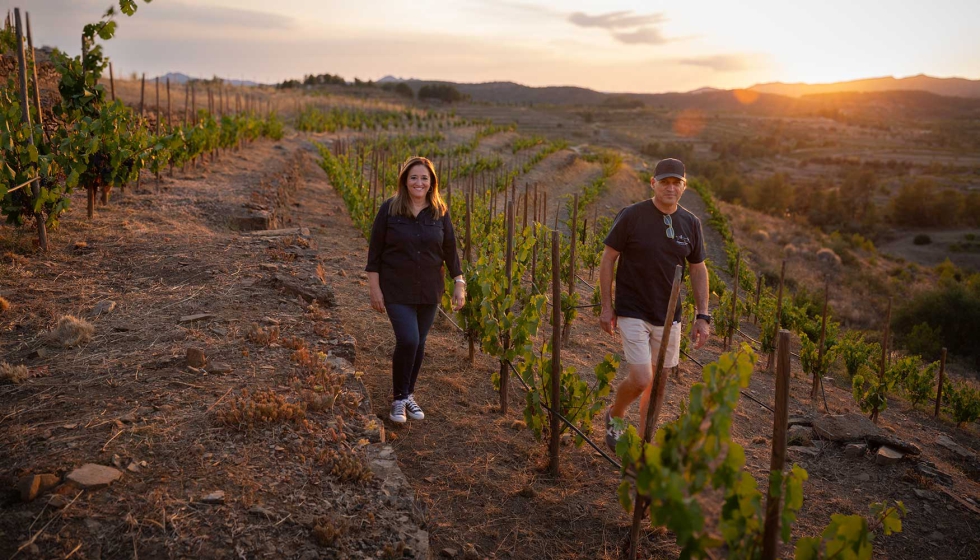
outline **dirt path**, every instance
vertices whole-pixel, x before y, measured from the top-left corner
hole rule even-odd
[[[290,137],[278,143],[258,142],[240,152],[223,155],[217,163],[163,181],[162,191],[120,194],[91,221],[75,210],[51,236],[52,251],[46,255],[4,254],[0,267],[1,293],[11,304],[0,329],[1,361],[28,366],[31,378],[17,385],[0,385],[0,556],[10,557],[21,548],[26,557],[87,558],[375,557],[379,554],[423,553],[425,537],[409,520],[413,506],[382,446],[368,445],[378,434],[362,407],[363,387],[339,360],[322,369],[305,366],[293,350],[340,355],[349,354],[348,338],[331,309],[330,288],[318,279],[318,252],[313,239],[302,234],[249,236],[228,229],[234,215],[277,197],[288,207],[288,192],[323,178],[302,141]],[[21,482],[43,474],[57,481],[87,463],[120,470],[121,478],[102,490],[66,481],[34,498]],[[44,344],[46,334],[64,313],[89,320],[94,328],[92,340],[73,349]],[[299,286],[320,299],[318,306],[280,287],[286,282]],[[15,251],[27,240],[5,229],[3,239]],[[208,362],[190,364],[188,349],[202,350]],[[324,386],[337,393],[329,405],[323,398]],[[321,264],[324,275],[337,268]],[[262,422],[275,413],[281,420]]]

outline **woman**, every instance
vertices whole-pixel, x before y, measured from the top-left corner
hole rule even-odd
[[[372,228],[366,269],[368,276],[372,309],[387,313],[395,333],[396,343],[392,360],[393,400],[389,417],[394,423],[405,423],[407,419],[422,420],[425,414],[414,398],[415,386],[423,358],[426,337],[433,322],[444,291],[443,262],[454,279],[452,306],[455,311],[461,308],[465,297],[465,284],[456,247],[456,240],[447,205],[440,196],[438,180],[432,163],[427,158],[413,157],[406,161],[398,177],[397,193],[381,205]]]

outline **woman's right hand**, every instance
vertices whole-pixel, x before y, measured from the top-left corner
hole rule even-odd
[[[380,313],[384,313],[385,311],[384,297],[380,287],[371,286],[370,293],[371,307],[376,311]]]

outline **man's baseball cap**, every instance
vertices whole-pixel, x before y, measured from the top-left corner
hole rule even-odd
[[[686,181],[686,171],[685,166],[680,160],[672,158],[668,158],[666,159],[660,160],[656,166],[654,176],[655,180],[660,181],[669,177],[674,177]]]

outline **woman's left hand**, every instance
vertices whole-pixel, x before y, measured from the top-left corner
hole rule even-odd
[[[456,283],[453,293],[452,300],[452,307],[453,311],[459,311],[463,306],[465,302],[465,285],[461,283]]]

